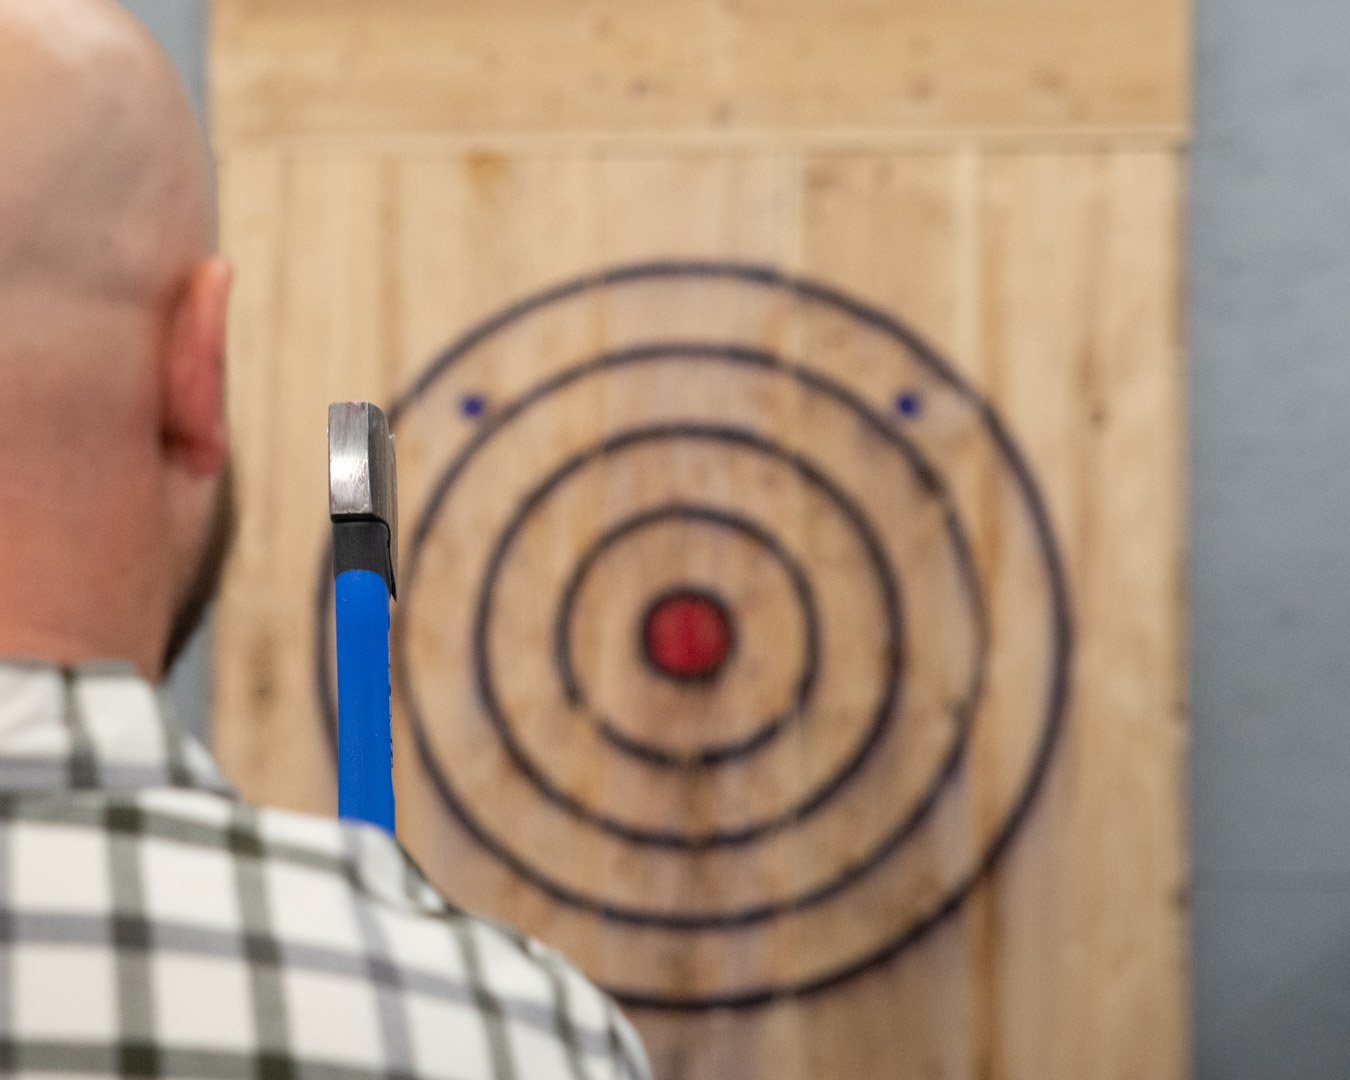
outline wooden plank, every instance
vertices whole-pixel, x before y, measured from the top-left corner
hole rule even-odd
[[[857,0],[823,5],[806,0],[720,0],[705,3],[638,0],[552,3],[528,0],[444,4],[441,0],[223,0],[215,6],[215,129],[223,145],[278,136],[373,136],[447,134],[688,135],[735,132],[1024,133],[1184,131],[1187,124],[1188,6],[1178,0],[1142,0],[1125,6],[1098,0],[928,0],[900,5],[886,0]]]
[[[274,430],[266,420],[275,410],[268,373],[277,364],[276,339],[282,315],[276,296],[288,253],[281,223],[286,212],[283,160],[275,151],[259,150],[235,154],[220,163],[222,245],[237,266],[229,330],[229,348],[241,358],[227,373],[235,482],[241,511],[237,540],[214,616],[215,651],[214,686],[216,716],[231,719],[213,724],[214,750],[223,767],[247,795],[275,799],[275,778],[267,771],[271,732],[265,724],[278,689],[274,659],[276,640],[259,628],[271,620],[269,605],[277,572],[271,558],[279,495],[268,482],[272,459],[277,453]]]
[[[296,163],[274,154],[244,154],[224,160],[221,173],[225,246],[238,263],[240,292],[230,327],[239,360],[230,373],[230,407],[240,491],[242,548],[224,591],[217,622],[217,711],[240,719],[238,725],[219,725],[218,746],[223,763],[247,795],[286,808],[330,812],[336,801],[327,739],[316,721],[314,612],[321,556],[329,527],[324,498],[327,482],[325,426],[329,401],[387,399],[391,391],[389,307],[382,258],[387,171],[379,159],[337,159]]]
[[[857,154],[810,157],[806,168],[803,219],[806,236],[803,261],[813,275],[889,312],[900,313],[908,326],[942,350],[964,373],[982,383],[978,334],[979,292],[972,271],[980,240],[978,160],[973,154],[914,156]],[[827,1076],[836,1067],[871,1076],[893,1067],[897,1076],[975,1076],[983,1020],[979,1007],[980,912],[978,903],[963,910],[952,925],[906,953],[904,959],[811,1004],[801,1023],[811,1034],[806,1046],[813,1076]],[[942,463],[946,478],[960,489],[981,482],[981,464],[951,457]],[[969,832],[960,827],[934,835],[934,858],[969,849]],[[968,513],[967,524],[981,545],[982,524]],[[965,499],[968,508],[978,505],[978,499]]]
[[[996,373],[995,395],[1020,436],[1048,497],[1073,584],[1076,657],[1071,716],[1040,807],[992,887],[994,945],[986,974],[994,1034],[990,1051],[1010,1074],[1055,1077],[1181,1077],[1188,1074],[1184,976],[1185,910],[1183,755],[1180,735],[1182,426],[1178,297],[1179,176],[1175,157],[1161,154],[1002,158],[987,163],[986,350]],[[1003,568],[995,614],[1019,620],[1020,567]]]
[[[1080,880],[1079,931],[1085,955],[1111,986],[1110,1006],[1083,1017],[1085,1034],[1076,1063],[1077,1075],[1182,1077],[1189,1074],[1186,817],[1185,762],[1186,730],[1184,527],[1186,489],[1180,198],[1184,175],[1175,156],[1112,154],[1104,164],[1106,240],[1096,270],[1101,306],[1088,368],[1089,474],[1081,617],[1079,714],[1095,718],[1093,755],[1135,762],[1112,781],[1080,780],[1081,835],[1099,833],[1111,850],[1131,853],[1100,878]],[[1096,865],[1101,857],[1080,842],[1080,866]],[[1135,618],[1121,619],[1121,597],[1138,606]],[[1139,1029],[1155,1033],[1145,1049],[1133,1040]],[[1165,358],[1154,365],[1139,362],[1148,355]]]

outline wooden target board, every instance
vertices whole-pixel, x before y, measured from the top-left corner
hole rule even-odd
[[[331,813],[333,714],[322,429],[328,400],[369,397],[391,407],[399,437],[403,538],[394,668],[400,837],[436,882],[462,906],[506,919],[562,949],[631,1009],[663,1078],[1184,1076],[1187,1070],[1182,795],[1180,209],[1185,23],[1171,4],[1134,13],[1174,48],[1116,55],[1138,28],[1105,7],[1094,29],[1006,2],[961,18],[871,4],[816,32],[838,86],[767,62],[815,16],[792,5],[718,7],[718,32],[740,43],[706,87],[684,66],[711,31],[700,7],[683,29],[626,7],[514,4],[500,11],[433,4],[226,0],[217,9],[217,97],[226,242],[242,271],[231,355],[244,534],[218,621],[216,748],[249,797]],[[922,89],[913,70],[866,63],[873,37],[966,55]],[[1040,20],[1055,25],[1060,112],[1025,77]],[[548,62],[550,40],[573,33],[570,75]],[[999,60],[980,45],[995,39],[1022,42]],[[926,93],[944,104],[906,113]]]

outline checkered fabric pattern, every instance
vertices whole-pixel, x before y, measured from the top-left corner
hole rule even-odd
[[[645,1080],[650,1074],[635,1033],[609,1001],[557,955],[501,926],[471,918],[447,905],[394,842],[376,829],[248,806],[238,800],[205,751],[167,720],[152,688],[126,669],[61,669],[0,664],[0,1077],[178,1077],[196,1080],[422,1078],[453,1080]]]

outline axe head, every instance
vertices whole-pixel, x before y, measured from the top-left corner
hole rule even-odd
[[[395,443],[385,412],[369,402],[332,404],[329,410],[329,451],[330,515],[334,528],[336,569],[370,569],[385,575],[392,595],[395,591],[398,544],[397,486]],[[373,548],[379,549],[380,566],[365,565],[375,561]]]

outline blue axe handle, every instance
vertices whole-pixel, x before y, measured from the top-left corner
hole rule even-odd
[[[368,402],[332,405],[329,416],[330,482],[330,516],[333,524],[338,700],[338,789],[340,818],[374,824],[395,833],[395,805],[392,772],[390,672],[390,605],[396,594],[397,528],[396,474],[393,439],[384,413]]]
[[[389,636],[390,630],[390,593],[383,575],[358,568],[337,575],[335,587],[338,700],[338,789],[340,817],[375,824],[393,833],[395,829],[395,808],[392,769]]]

